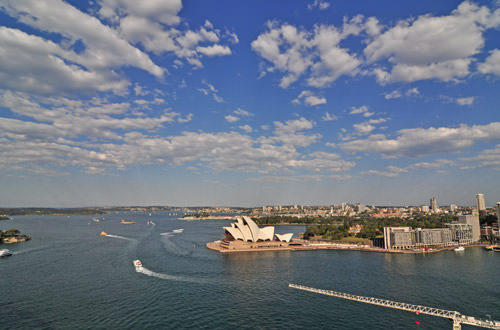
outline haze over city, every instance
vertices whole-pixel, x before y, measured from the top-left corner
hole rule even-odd
[[[500,202],[500,118],[498,108],[500,65],[500,3],[496,1],[418,1],[395,7],[393,1],[360,2],[315,0],[311,1],[162,1],[102,0],[97,1],[19,0],[0,2],[0,206],[201,205],[255,206],[260,205],[309,205],[355,203],[374,205],[428,205],[432,196],[442,205],[474,205],[476,193],[484,193],[487,207]]]

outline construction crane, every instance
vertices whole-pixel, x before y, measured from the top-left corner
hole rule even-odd
[[[370,297],[356,295],[329,290],[320,289],[289,283],[289,287],[297,289],[336,297],[359,302],[407,311],[450,319],[453,323],[453,330],[461,330],[461,325],[464,324],[491,329],[500,329],[500,321],[484,320],[477,319],[473,317],[464,315],[457,311],[452,311],[436,308],[393,301],[385,299]]]

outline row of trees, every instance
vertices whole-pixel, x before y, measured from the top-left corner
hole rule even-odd
[[[6,237],[10,237],[15,236],[20,234],[20,231],[17,229],[9,229],[5,231],[0,230],[0,239]]]

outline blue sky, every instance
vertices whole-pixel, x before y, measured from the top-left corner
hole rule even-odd
[[[500,84],[500,1],[418,1],[394,7],[394,1],[259,1],[101,0],[97,1],[19,0],[0,2],[0,206],[199,205],[257,206],[267,204],[300,204],[313,205],[352,202],[380,205],[425,205],[434,195],[440,204],[473,205],[476,192],[485,194],[488,206],[500,201],[500,113],[498,107]]]

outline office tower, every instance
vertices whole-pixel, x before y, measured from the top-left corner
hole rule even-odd
[[[484,194],[480,193],[479,192],[476,196],[477,204],[477,208],[478,212],[484,211],[486,210],[485,203]]]
[[[438,213],[438,208],[436,198],[434,197],[433,196],[430,200],[430,205],[431,211],[436,213],[437,211]]]
[[[499,201],[496,205],[496,209],[497,219],[499,230],[500,228],[500,203]]]

